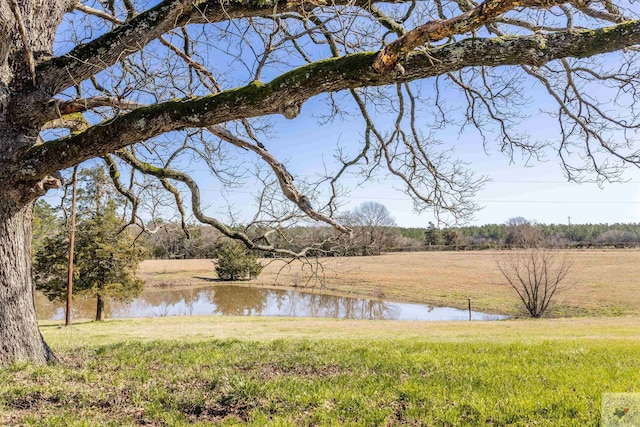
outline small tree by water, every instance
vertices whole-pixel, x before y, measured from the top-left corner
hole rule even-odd
[[[126,301],[136,297],[142,292],[143,282],[135,275],[144,251],[125,227],[126,223],[117,214],[118,197],[101,167],[81,171],[81,187],[79,191],[79,211],[76,234],[74,266],[73,294],[96,298],[96,321],[104,320],[105,312],[105,297]],[[58,232],[45,238],[35,256],[34,266],[36,287],[40,290],[51,300],[64,300],[66,294],[67,278],[68,232],[64,224],[59,224]]]
[[[219,278],[223,281],[230,281],[256,278],[262,270],[263,266],[258,262],[258,258],[255,254],[239,244],[232,242],[226,242],[220,248],[218,254],[218,263],[215,268]]]

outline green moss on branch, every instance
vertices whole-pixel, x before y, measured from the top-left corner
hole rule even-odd
[[[472,66],[541,65],[558,58],[591,56],[614,51],[640,43],[640,19],[597,30],[566,31],[547,35],[484,39],[472,38],[434,49],[427,55],[415,53],[402,61],[403,71],[378,74],[371,68],[377,52],[366,52],[318,61],[287,72],[268,83],[253,82],[245,86],[203,97],[169,101],[138,109],[82,132],[35,147],[27,154],[37,175],[41,177],[91,158],[109,153],[126,146],[167,132],[189,128],[198,128],[238,119],[281,113],[290,118],[294,116],[291,112],[312,96],[351,88],[384,85],[430,77]]]

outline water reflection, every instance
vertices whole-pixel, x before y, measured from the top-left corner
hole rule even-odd
[[[146,291],[138,298],[129,303],[107,301],[105,309],[107,317],[114,318],[149,317],[216,314],[223,315],[251,316],[327,317],[332,318],[390,320],[468,320],[468,311],[444,307],[431,307],[423,305],[398,303],[307,293],[290,290],[280,290],[235,286],[217,286],[205,288],[156,290]],[[65,316],[61,304],[51,303],[43,295],[37,295],[36,302],[38,317],[42,319],[60,320]],[[72,318],[92,318],[95,313],[95,300],[75,300]],[[506,316],[472,312],[472,320],[499,320]]]
[[[246,287],[230,286],[220,286],[206,293],[208,300],[216,307],[213,313],[225,315],[264,315],[263,312],[267,306],[269,296],[274,297],[274,296],[262,289]],[[282,295],[275,295],[275,301],[271,301],[277,305],[281,304],[282,299]]]

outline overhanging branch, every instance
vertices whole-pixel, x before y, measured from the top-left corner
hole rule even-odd
[[[276,0],[164,0],[156,6],[138,15],[112,31],[88,43],[78,46],[66,54],[40,64],[36,69],[40,90],[53,96],[111,66],[128,55],[138,51],[151,42],[172,29],[191,23],[215,23],[237,18],[269,16],[275,13],[296,12],[320,6],[338,6],[343,5],[367,7],[370,0],[334,0],[330,2],[295,0],[284,2]]]
[[[378,55],[373,65],[374,69],[379,72],[392,71],[401,57],[408,55],[411,51],[420,46],[428,45],[428,43],[438,41],[454,35],[461,34],[476,30],[501,15],[517,7],[544,8],[566,3],[566,0],[488,0],[462,14],[447,20],[432,21],[413,29],[385,47]],[[584,0],[579,0],[577,5],[584,6]]]
[[[146,106],[148,105],[114,97],[92,97],[90,98],[78,99],[67,101],[63,101],[57,102],[56,108],[60,114],[64,115],[68,114],[84,112],[93,109],[101,107],[113,107],[122,110],[132,110]]]
[[[552,60],[567,57],[585,57],[614,51],[640,43],[640,19],[597,30],[568,31],[545,35],[494,38],[488,39],[472,38],[431,50],[430,55],[413,54],[401,61],[405,73],[377,73],[371,68],[377,52],[360,53],[316,62],[288,72],[265,84],[255,82],[247,86],[203,97],[172,101],[138,109],[91,128],[86,131],[30,148],[23,158],[29,167],[18,171],[27,181],[42,177],[85,160],[112,152],[131,144],[149,139],[164,133],[187,128],[201,128],[228,121],[279,113],[289,117],[293,111],[298,111],[301,104],[311,97],[324,92],[332,92],[355,87],[378,86],[430,77],[472,66],[542,65]]]
[[[299,191],[293,181],[293,178],[282,163],[278,160],[264,148],[236,136],[232,134],[224,128],[220,126],[215,125],[206,128],[212,133],[222,139],[238,147],[249,150],[260,156],[263,161],[268,164],[276,176],[283,194],[309,217],[317,221],[325,222],[343,233],[349,234],[350,230],[332,219],[315,210],[306,196]]]
[[[188,175],[183,172],[167,168],[159,168],[141,161],[128,151],[122,149],[116,155],[136,169],[146,174],[157,177],[162,180],[171,179],[185,184],[191,193],[191,201],[193,213],[197,220],[204,224],[211,225],[227,237],[237,240],[245,244],[248,248],[258,250],[275,253],[295,258],[302,258],[306,256],[311,247],[305,248],[300,252],[296,252],[285,249],[277,248],[270,244],[265,245],[257,243],[258,240],[270,241],[264,235],[257,239],[252,239],[246,234],[242,232],[233,230],[217,219],[206,215],[202,210],[200,192],[199,188],[195,181]]]

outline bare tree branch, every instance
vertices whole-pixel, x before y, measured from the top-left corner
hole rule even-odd
[[[531,65],[540,66],[552,60],[567,57],[583,57],[612,51],[640,43],[640,21],[630,21],[610,27],[591,31],[576,30],[545,35],[494,38],[490,39],[468,39],[433,49],[428,57],[416,53],[402,61],[405,72],[398,75],[377,73],[371,68],[377,53],[360,53],[314,63],[288,72],[266,84],[255,82],[247,86],[209,96],[166,102],[132,111],[86,131],[30,148],[25,157],[26,166],[17,171],[6,171],[29,180],[42,177],[98,155],[103,155],[139,141],[143,141],[166,132],[193,127],[205,127],[232,120],[279,113],[290,119],[296,116],[305,100],[320,93],[364,86],[377,86],[429,77],[471,66]],[[64,157],[55,153],[65,153]]]
[[[69,87],[94,75],[140,49],[167,32],[189,23],[214,23],[241,17],[264,16],[316,7],[315,3],[309,3],[299,0],[283,3],[271,0],[252,0],[248,2],[237,0],[226,1],[210,0],[194,2],[190,0],[164,0],[156,6],[136,16],[117,28],[93,41],[77,47],[63,56],[49,60],[36,68],[41,90],[54,95]],[[359,5],[366,8],[368,1],[363,0],[334,0],[333,5]]]
[[[95,16],[106,20],[119,25],[123,24],[124,22],[113,15],[101,10],[90,7],[79,2],[75,7],[75,9],[81,11],[86,14]]]
[[[100,107],[113,107],[122,110],[135,110],[135,109],[147,106],[147,104],[138,103],[114,97],[90,97],[92,98],[78,99],[67,101],[54,101],[56,104],[56,109],[60,115],[64,115],[83,112]]]
[[[262,147],[255,145],[232,134],[221,126],[212,126],[207,129],[220,138],[238,147],[244,148],[252,151],[261,157],[261,159],[269,165],[276,176],[283,194],[292,202],[298,206],[301,210],[311,218],[328,224],[340,231],[349,234],[350,230],[332,219],[314,210],[308,197],[300,193],[293,182],[293,178],[284,165]]]
[[[45,123],[41,130],[64,128],[62,129],[68,129],[72,132],[79,132],[84,131],[90,128],[91,124],[86,120],[82,114],[76,113],[67,114],[58,118]]]
[[[261,240],[269,242],[268,236],[261,236],[253,239],[243,232],[233,230],[217,219],[204,214],[201,205],[200,189],[194,180],[188,174],[168,168],[159,168],[143,162],[136,158],[131,152],[124,150],[119,150],[116,155],[141,172],[154,176],[161,179],[170,179],[178,181],[186,185],[191,193],[191,205],[194,216],[202,223],[210,225],[214,227],[223,234],[228,237],[242,242],[250,249],[262,250],[295,258],[300,258],[305,257],[306,253],[315,248],[311,247],[304,248],[299,252],[295,252],[285,249],[277,248],[270,244],[264,245],[256,242]]]

